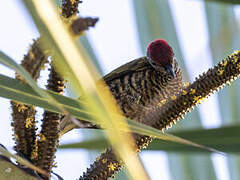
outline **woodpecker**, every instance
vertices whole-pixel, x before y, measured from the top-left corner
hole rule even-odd
[[[149,44],[146,51],[146,56],[132,61],[120,67],[103,77],[103,78],[120,108],[124,116],[128,118],[145,124],[151,126],[153,125],[152,121],[147,118],[141,118],[145,116],[141,113],[148,112],[146,108],[155,108],[152,106],[157,106],[158,102],[162,102],[167,99],[180,92],[183,87],[181,71],[174,56],[173,50],[166,40],[158,39]],[[108,148],[87,170],[80,178],[80,180],[93,179],[107,179],[114,175],[121,168],[122,164],[117,159],[112,149]],[[136,134],[133,134],[137,146],[139,150],[147,146],[151,139],[150,137]],[[108,168],[113,165],[114,165],[114,168]]]
[[[167,99],[170,95],[174,95],[173,92],[179,92],[182,88],[182,77],[180,69],[176,60],[172,49],[168,42],[162,39],[157,39],[149,44],[147,48],[147,55],[132,61],[121,66],[103,77],[103,81],[104,80],[121,109],[124,116],[131,119],[135,119],[135,118],[143,108],[151,107],[153,102],[160,101],[164,99]],[[78,128],[78,126],[74,125],[69,119],[61,121],[59,131],[64,133],[74,128]],[[79,120],[82,124],[81,128],[99,128],[98,126],[91,123]]]

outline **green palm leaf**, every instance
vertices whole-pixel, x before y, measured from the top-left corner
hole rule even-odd
[[[239,129],[240,131],[240,125],[236,126],[229,126],[211,129],[196,129],[174,132],[173,134],[178,137],[181,137],[200,144],[218,149],[223,152],[230,153],[237,153],[240,146],[239,137],[240,139]],[[209,153],[209,151],[205,151],[201,149],[192,146],[188,146],[172,142],[159,140],[160,139],[155,139],[147,148],[146,150],[177,152],[198,153]],[[96,131],[97,137],[82,141],[78,143],[74,143],[64,144],[59,147],[60,148],[66,149],[70,148],[75,149],[85,149],[89,150],[104,149],[110,145],[107,140],[100,132],[100,130]],[[84,135],[86,132],[86,130],[81,131]]]
[[[230,51],[234,49],[239,48],[240,45],[239,30],[234,13],[234,7],[230,5],[226,4],[209,3],[205,3],[206,14],[207,16],[208,28],[210,39],[210,47],[211,49],[213,62],[216,63],[216,59],[218,59],[226,54]],[[240,116],[239,110],[240,106],[240,96],[238,92],[240,85],[240,81],[237,81],[234,85],[227,89],[225,89],[218,95],[220,111],[221,115],[221,120],[223,125],[239,124]],[[235,155],[231,155],[228,159],[228,164],[230,175],[232,180],[237,180],[240,176],[240,158]]]
[[[168,1],[166,0],[158,1],[160,0],[151,0],[147,1],[141,0],[137,0],[139,1],[134,1],[135,15],[137,23],[138,30],[140,43],[144,53],[147,43],[154,39],[159,38],[165,39],[170,43],[174,50],[179,63],[183,70],[183,76],[188,80],[188,74],[184,64],[183,56],[181,50],[171,12]],[[215,173],[212,165],[211,160],[208,155],[204,156],[189,155],[183,154],[169,153],[168,156],[172,179],[192,179],[193,177],[199,179],[203,178],[206,179],[216,179]],[[201,123],[199,115],[197,111],[193,111],[184,118],[188,121],[181,125],[180,123],[174,126],[173,130],[177,129],[199,127]],[[200,161],[205,161],[206,163],[203,167],[196,164]],[[200,172],[207,172],[209,173],[204,173],[198,174]],[[199,176],[194,175],[199,174]]]

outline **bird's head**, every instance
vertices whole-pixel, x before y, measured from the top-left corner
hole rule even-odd
[[[154,41],[153,41],[148,45],[147,50],[147,58],[149,62],[155,69],[160,70],[162,69],[168,72],[171,76],[175,77],[175,74],[173,70],[174,54],[172,49],[168,42],[162,39],[158,39]]]

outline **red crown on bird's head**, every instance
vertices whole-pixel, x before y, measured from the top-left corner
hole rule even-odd
[[[147,50],[147,56],[149,59],[151,64],[152,63],[153,63],[157,65],[161,65],[163,66],[172,64],[174,55],[173,51],[171,47],[168,43],[168,42],[162,39],[158,39],[153,41],[148,45]]]

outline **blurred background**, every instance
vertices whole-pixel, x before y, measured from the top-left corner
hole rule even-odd
[[[97,59],[103,76],[124,63],[145,55],[145,49],[148,43],[157,38],[166,39],[173,48],[184,75],[185,81],[192,81],[200,74],[240,47],[240,38],[239,34],[240,22],[240,5],[233,5],[216,1],[207,3],[202,0],[105,0],[88,0],[79,5],[80,16],[99,17],[99,21],[94,28],[90,28],[80,40],[86,48],[92,58]],[[225,156],[217,154],[190,152],[144,151],[139,154],[151,179],[156,180],[160,179],[165,180],[236,180],[240,179],[240,161],[239,154],[229,154]],[[170,132],[177,131],[184,131],[188,129],[213,128],[224,126],[238,126],[240,121],[240,94],[238,90],[240,83],[238,79],[230,86],[209,98],[170,130]],[[29,46],[39,35],[37,30],[30,17],[21,2],[17,0],[5,1],[0,8],[1,25],[0,32],[0,49],[14,59],[19,62],[27,52]],[[65,179],[75,179],[80,176],[100,152],[80,149],[64,149],[57,152],[56,156],[57,168],[52,169]],[[14,145],[11,128],[11,108],[8,100],[0,98],[1,119],[0,134],[0,142],[10,150]],[[59,144],[78,142],[96,136],[93,130],[74,130],[63,137]],[[14,72],[0,66],[0,73],[14,77]],[[47,71],[43,71],[39,83],[44,88]],[[118,179],[125,179],[123,171],[118,175]],[[37,117],[40,121],[42,112],[39,108]]]

